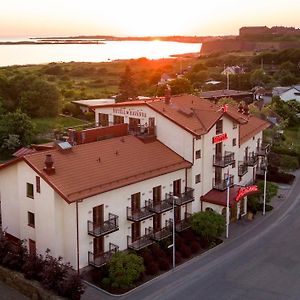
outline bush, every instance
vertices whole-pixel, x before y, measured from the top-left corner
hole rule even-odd
[[[157,262],[153,262],[149,264],[146,268],[146,274],[150,275],[154,275],[158,273],[159,269],[159,266]]]
[[[150,251],[146,251],[142,253],[141,252],[141,256],[143,259],[144,265],[147,265],[153,262],[154,259],[153,256]]]
[[[138,279],[140,275],[145,269],[143,263],[143,258],[133,253],[128,254],[124,252],[116,252],[111,258],[110,262],[108,263],[109,277],[112,287],[125,288],[129,287]]]
[[[191,218],[191,225],[193,230],[203,238],[209,241],[214,238],[221,236],[225,229],[225,219],[223,216],[211,211],[206,211],[202,212],[198,212],[193,214]]]
[[[196,241],[193,241],[190,246],[191,251],[193,254],[199,252],[201,248],[200,244]]]
[[[265,210],[267,211],[271,211],[273,208],[273,206],[268,204],[265,205]],[[263,211],[263,203],[259,203],[257,206],[257,210],[259,211]]]
[[[165,271],[170,269],[170,266],[171,268],[169,261],[165,258],[161,258],[163,259],[159,259],[159,266],[160,270],[161,270]]]
[[[80,299],[82,294],[84,293],[84,289],[81,283],[81,279],[79,275],[75,274],[71,274],[73,275],[70,275],[64,280],[58,283],[58,291],[59,295],[60,295],[67,298],[67,299],[78,300]]]
[[[43,269],[44,265],[44,261],[42,256],[40,255],[29,255],[24,264],[22,268],[22,271],[27,279],[41,280],[41,276]]]
[[[21,271],[22,267],[26,260],[27,256],[27,249],[25,245],[25,241],[23,240],[15,244],[11,243],[9,249],[2,262],[3,264],[4,265],[13,270],[20,271]]]
[[[176,264],[178,264],[182,262],[182,257],[180,252],[176,251],[175,254],[175,260]]]
[[[151,250],[153,257],[160,258],[164,257],[164,258],[166,257],[166,253],[161,249],[159,245],[155,244],[153,244],[151,248]]]
[[[191,254],[191,249],[187,246],[186,245],[182,245],[179,250],[180,250],[180,252],[183,258],[188,258],[190,257],[192,253]]]

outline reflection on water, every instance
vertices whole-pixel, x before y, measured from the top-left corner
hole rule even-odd
[[[35,64],[55,62],[68,62],[72,61],[79,62],[101,62],[122,59],[127,59],[145,57],[151,59],[166,58],[173,54],[192,53],[199,53],[201,48],[201,44],[171,42],[155,41],[146,42],[140,41],[109,41],[102,44],[67,44],[63,45],[59,44],[51,45],[0,45],[0,66],[16,65]]]

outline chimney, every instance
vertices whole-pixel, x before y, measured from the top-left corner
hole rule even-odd
[[[249,115],[249,109],[248,104],[245,104],[243,110],[243,114],[248,115]]]
[[[54,164],[52,157],[52,155],[50,154],[46,154],[45,164],[44,171],[49,175],[51,175],[55,173],[55,168],[53,166],[53,162]]]
[[[169,85],[167,83],[165,91],[165,104],[170,104],[171,96],[171,89]]]

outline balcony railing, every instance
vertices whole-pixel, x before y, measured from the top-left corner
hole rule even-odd
[[[260,156],[266,156],[268,153],[270,148],[270,144],[264,143],[258,147],[257,148],[257,155]]]
[[[118,220],[118,216],[113,214],[109,213],[109,218],[101,224],[95,224],[94,222],[90,221],[87,222],[88,228],[88,234],[89,234],[95,237],[99,237],[113,232],[119,230]]]
[[[134,135],[138,137],[139,139],[147,141],[147,140],[151,140],[156,138],[156,126],[150,126],[140,125],[136,127],[132,126],[129,129],[129,133]]]
[[[258,157],[256,153],[252,153],[247,156],[249,157],[246,157],[245,161],[247,165],[252,167],[256,165],[258,161]]]
[[[182,205],[186,204],[190,202],[194,201],[194,189],[187,187],[185,192],[175,196],[175,195],[173,196],[175,203],[175,205],[179,206]],[[172,199],[171,200],[172,202]]]
[[[112,255],[118,251],[119,248],[120,247],[111,243],[109,245],[109,251],[99,254],[95,255],[95,254],[89,251],[88,254],[88,264],[98,268],[106,264],[110,259]]]
[[[159,214],[160,213],[162,213],[172,209],[172,199],[170,195],[168,194],[167,193],[166,199],[162,200],[158,202],[153,202],[153,200],[150,200],[146,201],[146,206],[147,206],[149,211]]]
[[[130,249],[137,251],[149,246],[155,242],[152,240],[153,234],[152,228],[146,228],[145,231],[145,235],[138,238],[137,240],[133,241],[131,236],[127,236],[127,247]]]
[[[131,207],[127,207],[127,219],[134,222],[141,221],[150,217],[154,216],[155,214],[155,213],[149,210],[148,206],[146,206],[139,209],[134,210],[133,211]]]
[[[191,227],[190,222],[191,216],[193,216],[189,213],[185,213],[185,217],[184,219],[180,221],[175,224],[175,231],[177,232],[181,232]]]
[[[242,176],[246,174],[248,171],[248,167],[246,163],[242,161],[239,161],[238,166],[238,176]]]
[[[218,155],[214,155],[213,158],[213,165],[219,167],[225,167],[234,163],[235,159],[234,158],[234,154],[233,152],[225,151],[225,155],[224,156]]]
[[[172,234],[172,221],[168,220],[166,220],[166,222],[165,227],[164,227],[160,230],[154,233],[153,234],[151,238],[153,240],[158,242],[171,236]]]
[[[221,190],[222,191],[227,189],[227,184],[229,183],[229,186],[230,187],[234,185],[234,177],[235,176],[231,175],[229,177],[229,182],[228,181],[227,179],[219,180],[213,179],[213,188],[217,190]]]

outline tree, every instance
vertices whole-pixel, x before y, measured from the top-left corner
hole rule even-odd
[[[128,254],[124,252],[116,252],[112,257],[108,265],[109,275],[109,280],[113,288],[114,287],[118,287],[125,288],[130,286],[138,279],[141,274],[145,269],[143,263],[143,258],[136,255],[132,253]]]
[[[211,211],[206,211],[202,212],[198,212],[193,214],[191,220],[191,226],[194,231],[207,241],[211,241],[212,239],[217,238],[221,236],[225,229],[225,220],[224,216],[221,215]]]
[[[30,144],[32,140],[34,132],[34,126],[29,117],[24,113],[20,110],[13,113],[9,113],[3,116],[0,121],[0,144],[3,144],[5,139],[9,139],[11,141],[9,135],[13,135],[18,136],[20,146],[26,146]]]
[[[192,91],[192,86],[190,81],[186,78],[176,78],[176,79],[171,81],[169,84],[171,88],[172,94],[175,95],[186,93],[191,93]]]
[[[136,84],[135,82],[133,73],[130,67],[127,65],[125,69],[125,71],[121,77],[121,80],[119,86],[119,95],[117,99],[117,101],[121,102],[124,101],[132,99],[135,99],[137,96],[137,91]]]

